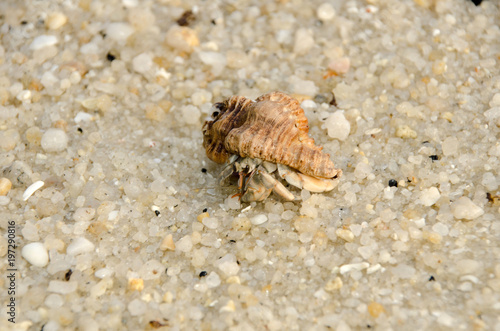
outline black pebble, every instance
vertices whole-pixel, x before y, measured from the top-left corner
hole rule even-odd
[[[64,279],[67,281],[69,281],[73,272],[70,268],[66,273]]]
[[[179,26],[187,26],[191,24],[195,19],[196,18],[194,14],[191,10],[188,10],[184,12],[180,18],[176,21]]]
[[[156,217],[157,216],[161,215],[160,214],[160,211],[159,210],[155,210]]]
[[[205,271],[201,271],[199,275],[199,277],[205,277],[207,274],[207,272]]]
[[[206,209],[205,207],[203,210],[204,213],[208,211],[207,207]]]
[[[111,62],[116,59],[116,58],[117,57],[112,54],[108,52],[106,56],[107,60]]]
[[[482,2],[482,0],[472,0],[473,3],[477,6],[479,6]]]
[[[389,187],[398,187],[398,184],[396,180],[394,179],[390,179],[388,183]]]
[[[83,129],[82,128],[78,128],[77,131],[81,133],[83,133]]]
[[[433,277],[432,274],[428,280],[429,281],[435,281],[434,275]]]
[[[206,173],[207,171],[207,169],[205,168],[203,168],[201,169],[202,173]]]
[[[437,161],[438,160],[438,156],[436,155],[430,155],[429,158],[433,161]]]

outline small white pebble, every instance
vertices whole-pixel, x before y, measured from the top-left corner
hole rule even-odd
[[[151,54],[145,53],[141,53],[132,60],[133,70],[139,73],[143,73],[143,74],[147,72],[152,68],[153,64],[153,60]]]
[[[30,90],[22,90],[16,97],[16,99],[20,101],[26,101],[30,99],[31,99],[32,94]]]
[[[192,29],[188,27],[183,27],[176,25],[172,25],[172,27],[167,31],[165,40],[167,44],[173,48],[183,52],[191,53],[195,47],[199,45],[199,41],[196,30]],[[176,60],[182,59],[181,57],[177,57]],[[224,61],[226,60],[224,55]]]
[[[323,3],[318,7],[316,12],[318,19],[322,20],[323,21],[328,21],[332,20],[335,16],[335,10],[331,4],[329,3]]]
[[[301,55],[306,54],[315,44],[314,38],[313,35],[313,31],[310,29],[303,28],[299,28],[296,33],[295,36],[295,40],[294,47],[293,49],[294,53]]]
[[[209,288],[213,288],[217,287],[222,283],[218,274],[212,271],[205,279],[206,283]]]
[[[52,293],[47,296],[44,302],[49,308],[57,308],[61,307],[64,303],[64,300],[60,295]]]
[[[432,226],[432,230],[437,233],[441,235],[441,236],[445,236],[448,235],[449,231],[449,229],[447,225],[443,223],[439,222]]]
[[[240,211],[243,213],[248,211],[253,207],[250,205],[245,208]]]
[[[129,312],[132,316],[140,316],[146,313],[148,309],[148,307],[145,302],[139,299],[134,299],[129,303],[127,307]]]
[[[259,225],[264,223],[267,222],[268,219],[266,215],[264,214],[260,214],[255,216],[251,219],[251,223],[254,225]]]
[[[91,220],[94,217],[95,213],[95,209],[91,208],[77,208],[73,215],[74,222],[87,222]]]
[[[414,139],[418,137],[417,132],[411,128],[407,125],[401,125],[396,129],[396,133],[395,133],[397,137],[405,139],[409,138]]]
[[[200,106],[203,104],[211,102],[212,98],[212,93],[206,90],[201,90],[192,94],[191,98],[192,104],[196,106]]]
[[[68,20],[67,16],[60,12],[55,12],[50,14],[49,14],[46,21],[46,26],[51,30],[56,30],[60,28],[66,24]]]
[[[99,46],[95,43],[91,42],[93,43],[88,43],[81,46],[80,49],[80,53],[87,55],[88,54],[97,54],[99,51]]]
[[[490,102],[489,103],[490,106],[493,107],[500,107],[500,93],[496,93],[492,98]]]
[[[108,216],[108,220],[111,221],[113,221],[117,219],[119,211],[118,213],[117,209],[116,211],[113,211],[109,212]]]
[[[365,135],[374,135],[379,133],[383,130],[380,128],[371,128],[373,129],[369,129],[364,132]]]
[[[289,79],[289,90],[293,93],[310,96],[314,96],[318,93],[319,89],[316,85],[314,81],[306,80],[304,80],[294,75],[292,75]]]
[[[68,140],[68,136],[63,130],[59,129],[51,128],[44,133],[41,140],[41,145],[45,152],[61,152],[67,148]]]
[[[493,191],[497,190],[498,186],[498,182],[494,174],[490,172],[486,172],[485,174],[484,172],[482,179],[481,184],[485,186],[487,190]]]
[[[431,206],[436,203],[439,199],[441,195],[439,191],[436,187],[430,187],[432,188],[425,189],[421,191],[420,199],[420,203],[425,206]]]
[[[117,41],[122,42],[126,40],[134,31],[133,27],[130,24],[121,22],[114,22],[116,23],[111,23],[107,26],[106,31],[106,36],[111,39]]]
[[[336,229],[336,235],[344,240],[348,242],[352,242],[354,239],[354,235],[352,231],[347,229],[339,228],[340,229]]]
[[[232,276],[236,275],[239,272],[240,268],[238,264],[235,262],[231,262],[227,261],[222,263],[218,266],[221,271],[227,276]]]
[[[303,102],[302,100],[301,106],[303,109],[307,108],[314,109],[318,106],[317,105],[313,100],[304,100]]]
[[[36,37],[30,45],[30,49],[33,50],[37,50],[48,46],[52,46],[58,43],[58,39],[56,36],[50,35],[41,35],[37,37]]]
[[[223,71],[227,64],[227,60],[225,55],[223,53],[207,51],[203,51],[198,53],[198,55],[201,61],[205,64],[211,66],[213,74],[216,76],[220,74]]]
[[[453,136],[449,137],[448,137],[443,141],[442,146],[442,150],[444,155],[446,156],[450,156],[456,154],[458,150],[459,143],[457,138]]]
[[[213,217],[204,217],[202,221],[203,225],[210,229],[215,229],[219,226],[217,218]]]
[[[354,172],[354,174],[357,179],[361,179],[365,178],[371,173],[372,169],[370,165],[364,162],[359,162],[356,166]]]
[[[339,74],[344,74],[348,72],[350,68],[350,59],[346,57],[342,57],[342,58],[335,59],[330,62],[328,66],[328,68]]]
[[[420,228],[424,227],[426,223],[425,218],[419,218],[421,219],[414,220],[414,224],[419,228]]]
[[[4,131],[0,131],[0,148],[4,151],[10,151],[14,149],[20,142],[20,136],[19,132],[15,129],[11,128],[13,129],[8,129]]]
[[[236,259],[235,255],[231,254],[227,254],[215,262],[217,263],[214,264],[227,276],[234,276],[239,272],[240,268],[236,261]]]
[[[43,267],[47,265],[49,260],[48,252],[43,243],[38,242],[34,242],[26,245],[23,247],[21,253],[24,259],[28,261],[31,264],[38,267]]]
[[[457,200],[451,204],[451,211],[453,215],[456,219],[461,219],[472,220],[484,214],[484,210],[473,202],[467,197],[461,197]]]
[[[225,200],[225,204],[229,209],[233,209],[236,210],[240,208],[241,204],[238,196],[231,195],[226,199]]]
[[[236,309],[235,305],[233,300],[229,300],[225,306],[221,307],[219,311],[220,313],[229,312],[234,312]]]
[[[130,8],[137,7],[139,3],[139,1],[137,0],[122,0],[122,3],[125,7]]]
[[[175,244],[176,250],[183,252],[189,252],[192,250],[193,246],[191,236],[187,235],[179,239]]]
[[[358,236],[361,234],[363,227],[361,224],[351,224],[349,227],[353,234],[353,235],[357,237]]]
[[[83,237],[77,237],[67,248],[66,253],[69,255],[78,255],[84,253],[92,252],[95,248],[94,244],[87,239]]]
[[[43,181],[37,181],[31,185],[27,188],[23,194],[23,201],[25,201],[29,199],[33,194],[45,184]]]
[[[78,112],[74,119],[75,123],[86,122],[93,120],[94,118],[92,115],[85,112]]]
[[[59,79],[58,77],[54,75],[54,73],[50,71],[47,71],[43,73],[43,74],[40,81],[42,85],[46,88],[50,88],[59,83]]]
[[[114,271],[108,268],[103,268],[99,269],[94,273],[95,277],[102,279],[107,277],[111,277],[114,273]]]
[[[369,263],[365,262],[361,262],[363,263],[358,263],[342,265],[340,268],[340,272],[341,274],[345,274],[352,271],[359,271],[367,268],[370,266]]]
[[[367,268],[367,274],[371,274],[375,272],[380,270],[384,271],[386,269],[384,268],[379,264],[375,264],[377,265],[369,266],[371,267]]]
[[[397,188],[395,187],[386,187],[383,192],[384,196],[384,199],[391,200],[394,198],[394,195],[397,190]]]
[[[185,123],[188,124],[194,124],[198,123],[201,115],[201,113],[198,107],[191,105],[186,105],[181,108],[182,113],[182,117]]]
[[[325,125],[328,131],[328,135],[329,137],[343,141],[347,138],[350,132],[351,127],[349,122],[341,111],[337,111],[329,116],[326,121]]]

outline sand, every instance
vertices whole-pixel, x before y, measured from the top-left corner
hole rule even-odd
[[[0,244],[1,286],[0,330],[363,330],[500,330],[500,142],[500,3],[492,0],[477,6],[467,0],[231,1],[124,0],[120,1],[10,1],[0,2]],[[286,203],[273,194],[265,202],[239,203],[235,187],[220,188],[216,178],[223,167],[207,159],[202,144],[202,125],[211,114],[211,105],[238,94],[252,99],[277,89],[299,99],[309,120],[310,134],[343,172],[338,187],[330,192],[318,194],[290,187],[299,200]]]

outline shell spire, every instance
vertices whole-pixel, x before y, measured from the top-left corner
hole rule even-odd
[[[258,158],[270,162],[283,164],[295,169],[306,175],[323,178],[335,178],[340,176],[341,170],[335,168],[330,156],[322,151],[322,147],[315,145],[314,139],[308,136],[309,129],[307,119],[297,100],[281,92],[273,92],[259,97],[255,102],[240,96],[234,96],[225,101],[214,106],[220,110],[213,121],[206,122],[203,129],[204,133],[204,145],[208,157],[215,162],[224,163],[231,153],[243,157]]]

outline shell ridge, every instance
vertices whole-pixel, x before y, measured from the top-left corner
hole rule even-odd
[[[313,138],[309,136],[309,128],[307,118],[298,101],[281,92],[273,92],[261,96],[254,101],[240,96],[233,96],[222,102],[220,114],[212,121],[207,121],[203,127],[204,140],[203,145],[209,158],[218,163],[224,162],[230,154],[235,154],[245,157],[257,158],[274,163],[281,163],[297,170],[304,174],[321,178],[332,178],[341,174],[340,170],[336,169],[328,154],[323,152],[321,146],[317,146]]]

